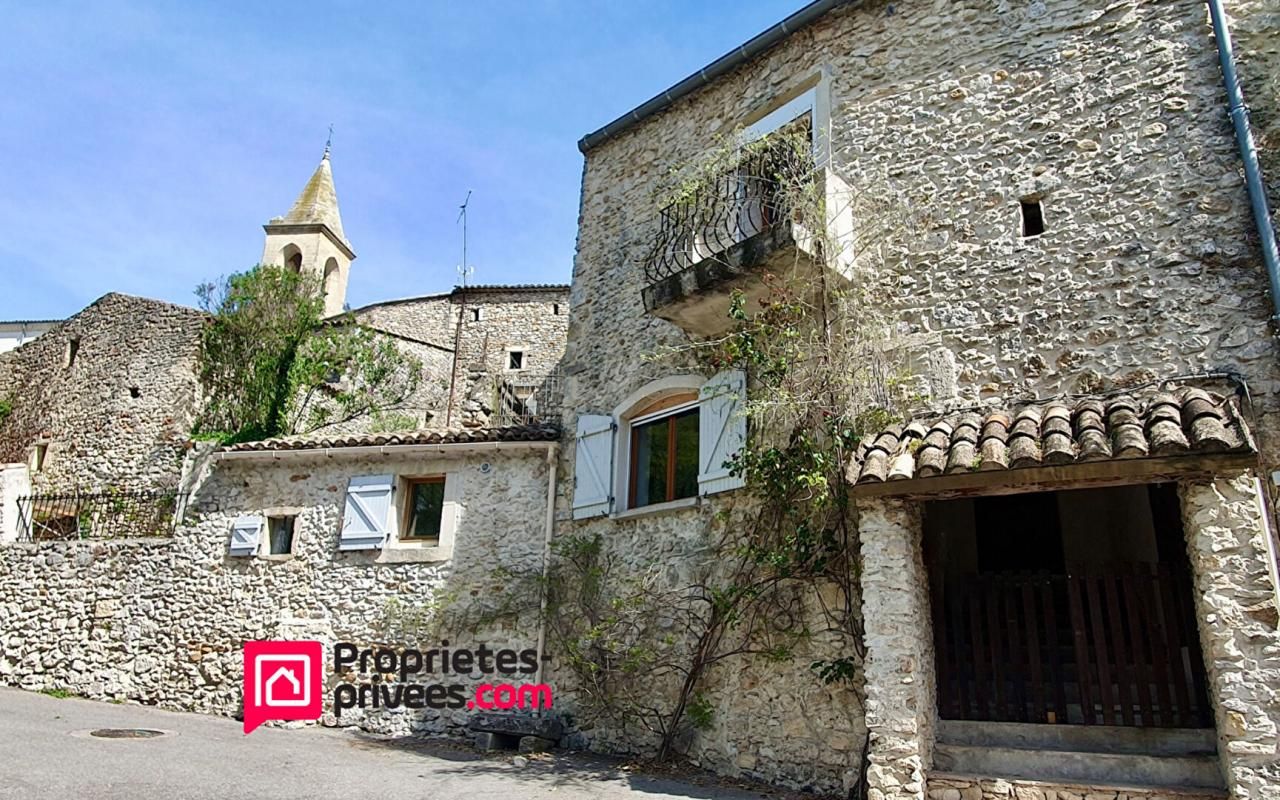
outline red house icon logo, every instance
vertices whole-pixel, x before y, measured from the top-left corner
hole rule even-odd
[[[314,641],[257,641],[244,643],[244,733],[249,733],[264,722],[272,720],[316,720],[322,715],[322,644]]]

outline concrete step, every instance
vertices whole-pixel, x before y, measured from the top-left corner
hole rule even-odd
[[[982,797],[1017,798],[1021,800],[1043,800],[1047,798],[1093,798],[1097,800],[1228,800],[1225,790],[1170,787],[1157,787],[1117,784],[1046,782],[1021,779],[1008,779],[931,771],[927,781],[927,797],[931,800],[950,800]]]
[[[1055,782],[1074,782],[1090,784],[1125,784],[1162,787],[1217,789],[1223,785],[1218,760],[1214,755],[1147,755],[1090,751],[1051,750],[993,746],[948,744],[940,742],[934,748],[934,768],[942,772]]]
[[[1026,749],[1098,753],[1118,753],[1143,755],[1192,756],[1216,754],[1216,733],[1213,729],[1145,728],[1112,726],[1062,725],[942,720],[938,724],[937,739],[940,743],[960,745],[1006,747]]]

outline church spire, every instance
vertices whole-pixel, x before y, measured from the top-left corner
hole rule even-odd
[[[332,172],[330,155],[332,130],[319,164],[286,215],[271,219],[264,227],[266,238],[261,263],[286,267],[302,273],[314,275],[320,280],[324,295],[326,316],[338,315],[344,308],[349,269],[355,255],[344,234]]]
[[[327,226],[333,234],[349,246],[346,240],[342,226],[337,196],[332,174],[329,151],[331,146],[327,143],[320,163],[289,211],[279,222],[286,224],[322,224]]]

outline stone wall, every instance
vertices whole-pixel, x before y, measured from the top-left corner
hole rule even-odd
[[[1268,463],[1275,462],[1276,353],[1267,329],[1270,299],[1252,230],[1212,38],[1202,4],[1078,0],[1058,4],[968,2],[868,2],[831,13],[762,56],[587,153],[568,362],[575,374],[574,408],[586,411],[635,387],[640,356],[684,339],[675,327],[643,313],[643,256],[658,225],[654,197],[669,189],[670,168],[697,158],[721,134],[824,65],[831,71],[832,168],[857,196],[871,193],[893,202],[882,219],[861,220],[867,242],[898,237],[901,253],[880,261],[870,247],[857,255],[860,273],[873,274],[902,339],[922,355],[918,368],[929,405],[968,404],[988,399],[1104,390],[1180,373],[1231,368],[1245,375],[1257,392]],[[1020,237],[1019,200],[1032,195],[1043,201],[1047,231],[1037,238]],[[923,355],[950,367],[933,376]]]
[[[62,689],[96,699],[129,700],[179,709],[233,715],[240,710],[242,641],[278,638],[304,638],[372,644],[438,646],[441,638],[463,648],[485,642],[494,647],[536,647],[536,579],[542,568],[547,467],[544,449],[449,456],[314,457],[216,462],[207,472],[185,522],[171,539],[8,544],[0,551],[0,681],[32,690]],[[451,560],[429,561],[382,551],[338,552],[337,544],[347,483],[350,476],[387,473],[429,474],[454,472],[461,477],[461,514]],[[229,557],[230,524],[240,514],[274,511],[299,514],[292,557]],[[412,729],[443,732],[462,723],[465,710],[372,715],[360,724],[382,731],[404,733]],[[436,608],[441,627],[418,622],[427,608]],[[485,679],[478,673],[458,679],[471,687]],[[342,720],[355,723],[361,716],[347,712]]]
[[[816,660],[827,661],[849,655],[830,633],[821,607],[833,608],[841,601],[834,595],[819,598],[806,583],[795,610],[793,625],[813,632],[780,657],[733,655],[712,666],[697,689],[710,711],[707,727],[687,730],[676,743],[692,764],[723,774],[819,792],[846,792],[857,780],[866,731],[859,697],[843,682],[825,686],[810,666]],[[575,521],[562,517],[557,520],[556,537],[601,535],[601,563],[611,565],[601,577],[606,598],[628,598],[638,581],[648,587],[648,601],[665,613],[708,575],[730,562],[708,548],[719,512],[735,511],[733,498],[711,496],[692,508],[623,518]],[[577,678],[564,662],[557,662],[550,673],[558,694],[559,707],[573,715],[571,742],[597,751],[652,757],[659,738],[641,725],[589,714],[578,697]],[[671,708],[681,677],[655,668],[628,675],[626,689],[641,707]],[[687,615],[675,612],[669,626],[659,626],[643,644],[664,653],[663,662],[683,668],[691,663],[678,635],[690,621]],[[561,483],[568,491],[573,481],[564,478]]]
[[[1195,581],[1197,616],[1215,714],[1223,772],[1233,798],[1268,800],[1280,799],[1280,637],[1275,576],[1275,539],[1264,523],[1257,482],[1250,475],[1243,474],[1210,481],[1188,481],[1180,485],[1183,519]]]
[[[493,420],[498,380],[535,379],[557,370],[564,352],[568,320],[569,291],[566,286],[477,286],[442,294],[375,304],[355,311],[356,320],[398,337],[414,353],[428,348],[450,353],[449,363],[434,353],[419,353],[430,366],[423,374],[424,386],[408,405],[431,413],[431,424],[438,426],[446,424],[476,427],[497,423]],[[507,354],[512,348],[524,351],[524,367],[519,373],[508,369]],[[452,414],[447,414],[450,381],[455,381]],[[451,361],[455,344],[458,354],[456,367]],[[478,308],[480,319],[473,318]]]
[[[154,488],[175,485],[200,398],[194,367],[204,315],[195,309],[113,293],[103,297],[33,341],[0,356],[0,396],[11,397],[15,410],[0,428],[0,460],[31,461],[37,442],[47,447],[40,469],[33,469],[31,479],[35,491],[86,490],[109,487]]]
[[[590,150],[586,155],[568,342],[566,428],[582,414],[606,414],[648,381],[689,370],[678,358],[656,363],[647,357],[689,341],[680,329],[643,311],[644,259],[659,225],[657,198],[674,188],[671,169],[702,156],[726,134],[820,71],[830,76],[830,168],[858,199],[876,199],[858,221],[864,241],[888,244],[856,251],[856,269],[893,323],[893,340],[911,353],[924,406],[944,407],[1131,387],[1179,374],[1227,370],[1244,375],[1253,390],[1255,417],[1251,422],[1268,466],[1280,463],[1280,371],[1268,321],[1271,304],[1243,189],[1213,39],[1202,3],[1098,0],[1046,3],[957,0],[950,2],[863,2],[834,11],[762,55]],[[571,521],[568,480],[559,503],[560,532],[601,533],[618,559],[641,559],[654,552],[679,560],[701,516],[687,510],[630,519]],[[749,741],[728,729],[707,734],[777,775],[804,737],[775,735]],[[919,727],[918,761],[885,768],[917,797],[927,760],[928,696],[907,714],[867,722],[869,728]],[[1020,235],[1020,201],[1041,200],[1047,231],[1033,238]],[[932,660],[925,648],[905,649],[922,681]],[[745,681],[767,668],[755,663],[736,667]],[[1260,13],[1265,2],[1236,4],[1237,15]],[[1274,107],[1274,96],[1254,91],[1252,103]],[[562,474],[574,475],[574,453],[567,450]],[[1271,55],[1258,56],[1249,69],[1274,62]],[[1265,35],[1250,40],[1274,51]],[[822,786],[839,787],[833,773]],[[856,768],[856,749],[844,766]]]

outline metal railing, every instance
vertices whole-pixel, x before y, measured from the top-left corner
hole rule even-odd
[[[509,374],[498,377],[495,382],[495,397],[491,425],[498,426],[545,424],[557,424],[560,420],[563,398],[563,376],[559,371],[542,374]]]
[[[790,218],[787,184],[813,174],[811,161],[798,155],[792,143],[782,140],[775,145],[751,152],[729,170],[698,187],[687,197],[672,203],[660,211],[658,230],[653,244],[644,261],[645,274],[650,284],[660,281],[707,259],[720,255],[736,245],[769,230]]]
[[[185,505],[186,494],[170,490],[106,490],[102,491],[34,494],[17,498],[20,541],[39,541],[160,537],[172,535],[179,507]]]

